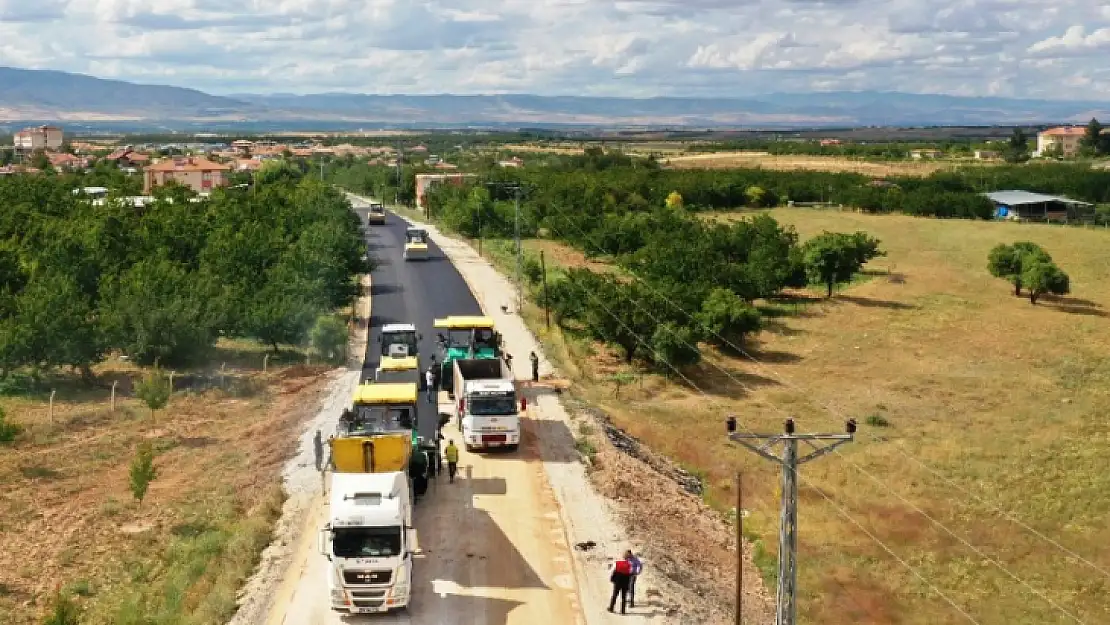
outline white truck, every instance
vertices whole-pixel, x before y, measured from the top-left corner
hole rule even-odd
[[[454,359],[453,364],[453,378],[456,416],[464,444],[468,450],[497,447],[515,450],[520,444],[521,433],[516,384],[512,371],[502,357],[489,359]]]
[[[329,519],[318,535],[318,549],[329,561],[328,584],[331,610],[348,614],[382,613],[408,607],[411,596],[413,549],[415,543],[412,522],[412,500],[408,476],[405,472],[373,473],[332,473]]]

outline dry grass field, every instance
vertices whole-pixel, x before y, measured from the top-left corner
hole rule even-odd
[[[731,483],[735,470],[744,471],[749,529],[767,551],[758,564],[773,572],[777,523],[778,474],[773,465],[724,441],[724,415],[736,413],[745,429],[780,432],[784,416],[794,416],[801,431],[841,432],[848,416],[860,421],[861,436],[838,452],[803,466],[800,494],[800,616],[804,622],[824,625],[972,623],[947,600],[981,624],[1110,623],[1110,474],[1105,463],[1110,446],[1110,231],[775,208],[771,214],[807,237],[823,231],[865,230],[879,238],[889,255],[871,262],[870,276],[826,301],[815,292],[763,304],[769,327],[745,348],[753,359],[709,351],[703,363],[684,372],[699,389],[659,376],[645,376],[615,392],[614,374],[627,373],[620,359],[605,349],[543,329],[542,312],[530,307],[525,315],[574,386],[574,392],[609,412],[621,427],[706,477],[711,502],[726,511],[734,498]],[[986,271],[986,255],[993,244],[1032,240],[1046,248],[1071,277],[1073,296],[1032,305]],[[583,262],[582,256],[548,241],[529,245],[545,250],[549,268]],[[707,566],[726,566],[730,554],[708,551]]]
[[[798,156],[774,155],[764,152],[719,152],[715,153],[670,156],[660,160],[663,166],[678,169],[712,169],[761,168],[777,170],[803,170],[854,173],[878,177],[898,175],[907,176],[926,176],[934,172],[959,167],[979,165],[988,166],[974,161],[931,160],[911,161],[894,161],[886,162],[823,156]]]
[[[14,444],[0,447],[0,483],[4,484],[0,512],[0,624],[23,625],[39,624],[55,590],[74,595],[87,610],[85,624],[189,623],[198,625],[224,623],[235,607],[240,584],[250,572],[281,508],[280,467],[291,451],[299,424],[316,409],[327,368],[303,366],[303,356],[291,351],[269,361],[268,373],[261,372],[263,349],[239,343],[222,345],[216,362],[226,361],[226,377],[220,380],[218,370],[184,374],[175,379],[175,393],[168,406],[154,415],[137,399],[130,397],[129,385],[142,373],[133,366],[115,359],[97,367],[97,385],[90,387],[62,378],[55,379],[57,393],[52,420],[46,392],[0,398],[8,420],[25,428]],[[140,507],[129,492],[129,467],[139,443],[146,441],[154,447],[157,475]],[[119,380],[116,411],[110,408],[110,381]]]

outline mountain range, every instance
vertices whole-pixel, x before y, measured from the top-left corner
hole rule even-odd
[[[239,94],[219,96],[188,88],[140,84],[51,70],[31,70],[0,67],[0,122],[46,121],[81,122],[185,123],[193,127],[208,124],[282,122],[294,125],[364,123],[368,125],[448,127],[463,126],[542,126],[547,125],[748,128],[898,126],[987,126],[991,125],[1081,123],[1095,117],[1110,118],[1110,102],[1042,100],[880,92],[831,92],[760,95],[742,98],[685,98],[679,97],[629,98],[510,94],[488,95],[378,95],[335,93],[303,95],[281,94]]]

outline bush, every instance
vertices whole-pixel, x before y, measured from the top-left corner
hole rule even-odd
[[[0,444],[5,444],[13,442],[18,435],[22,432],[22,427],[17,424],[8,422],[5,412],[0,407]]]
[[[339,363],[345,361],[347,355],[348,341],[348,333],[346,325],[334,315],[321,315],[317,319],[309,334],[311,349],[327,361],[333,363]]]
[[[82,613],[80,609],[72,599],[66,594],[58,593],[53,600],[50,614],[46,618],[43,622],[43,625],[80,625],[80,621]]]
[[[150,484],[157,476],[157,471],[153,464],[154,452],[150,442],[143,442],[139,446],[130,468],[129,477],[129,487],[136,501],[141,505]]]

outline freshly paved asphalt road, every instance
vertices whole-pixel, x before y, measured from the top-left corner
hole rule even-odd
[[[429,243],[429,259],[419,261],[405,261],[402,257],[407,222],[392,213],[387,213],[385,225],[367,225],[367,244],[369,253],[377,259],[378,267],[372,274],[372,317],[365,364],[361,379],[372,380],[380,358],[380,346],[378,342],[381,326],[390,323],[412,323],[423,336],[419,346],[421,370],[426,370],[431,356],[436,350],[436,330],[433,326],[434,318],[452,315],[482,315],[481,308],[460,274],[434,243]],[[422,392],[420,400],[420,435],[432,441],[437,421],[436,409],[426,403]],[[352,197],[352,203],[365,223],[368,205]]]

